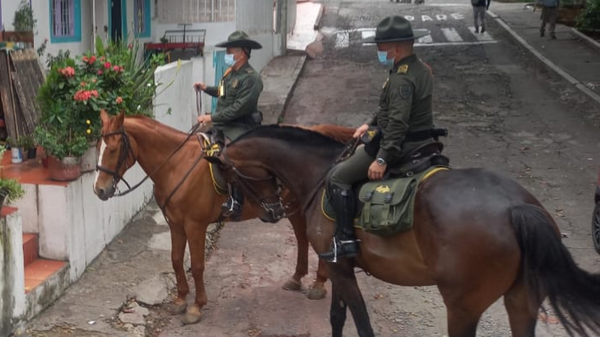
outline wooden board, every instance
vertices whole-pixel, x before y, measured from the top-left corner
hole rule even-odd
[[[13,138],[17,136],[16,119],[14,108],[14,98],[12,92],[12,84],[10,72],[9,54],[3,50],[0,54],[0,96],[2,103],[2,110],[8,135],[8,136]]]

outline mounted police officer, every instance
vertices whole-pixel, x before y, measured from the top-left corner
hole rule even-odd
[[[229,67],[225,72],[218,86],[208,86],[203,83],[196,83],[194,88],[201,90],[218,99],[215,114],[198,116],[198,122],[204,124],[212,122],[214,128],[223,133],[227,139],[233,141],[247,131],[261,124],[262,116],[257,107],[259,97],[263,89],[263,84],[260,75],[248,62],[252,49],[261,49],[262,45],[252,39],[243,31],[236,31],[229,36],[227,41],[217,44],[217,47],[226,48],[225,63]],[[230,186],[230,198],[223,205],[223,215],[235,219],[240,217],[243,203],[243,195],[236,189]]]
[[[377,54],[380,63],[391,68],[388,78],[383,85],[378,109],[369,121],[355,130],[354,138],[361,137],[373,127],[379,128],[379,136],[365,147],[359,147],[353,155],[333,168],[329,181],[329,189],[332,195],[332,202],[337,218],[337,225],[332,250],[320,256],[325,259],[334,262],[339,258],[355,256],[359,251],[359,242],[355,237],[353,224],[356,200],[353,191],[353,184],[367,179],[374,180],[382,179],[388,168],[398,166],[412,150],[432,140],[433,119],[432,112],[432,100],[433,78],[430,68],[413,53],[414,40],[427,35],[427,31],[413,30],[409,21],[401,16],[392,16],[384,19],[378,24],[375,36],[366,42],[373,42],[377,44]]]

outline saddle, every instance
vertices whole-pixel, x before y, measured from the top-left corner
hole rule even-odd
[[[383,180],[379,181],[364,181],[354,186],[355,193],[358,197],[359,206],[355,215],[355,227],[378,235],[387,236],[411,229],[413,225],[413,215],[414,201],[420,184],[427,179],[437,173],[449,169],[449,158],[442,155],[443,144],[436,140],[432,140],[413,150],[400,160],[400,164],[396,165],[388,170]],[[335,221],[335,212],[330,202],[329,191],[323,190],[322,197],[322,212],[328,219]]]
[[[215,128],[212,128],[207,131],[197,133],[197,138],[202,148],[203,148],[207,155],[212,156],[218,156],[225,145],[225,137],[223,133]],[[229,194],[228,184],[217,165],[209,163],[209,167],[211,176],[215,190],[219,195],[225,195]]]

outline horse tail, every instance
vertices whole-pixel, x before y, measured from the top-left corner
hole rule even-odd
[[[570,336],[576,333],[586,337],[590,331],[596,336],[600,336],[600,274],[592,274],[578,267],[570,253],[561,241],[561,237],[549,215],[544,209],[538,206],[529,204],[523,204],[510,208],[512,222],[522,254],[522,263],[521,267],[531,296],[535,296],[535,303],[542,303],[543,297],[547,295],[556,315]]]

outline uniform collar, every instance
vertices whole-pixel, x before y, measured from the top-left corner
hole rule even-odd
[[[413,61],[417,60],[417,56],[416,54],[412,54],[402,59],[398,62],[394,64],[393,68],[390,70],[390,74],[393,73],[397,72],[399,67],[404,64],[408,64],[413,62]]]
[[[241,66],[238,70],[233,70],[234,73],[242,72],[243,71],[249,67],[250,66],[249,62],[246,62],[245,64]]]

